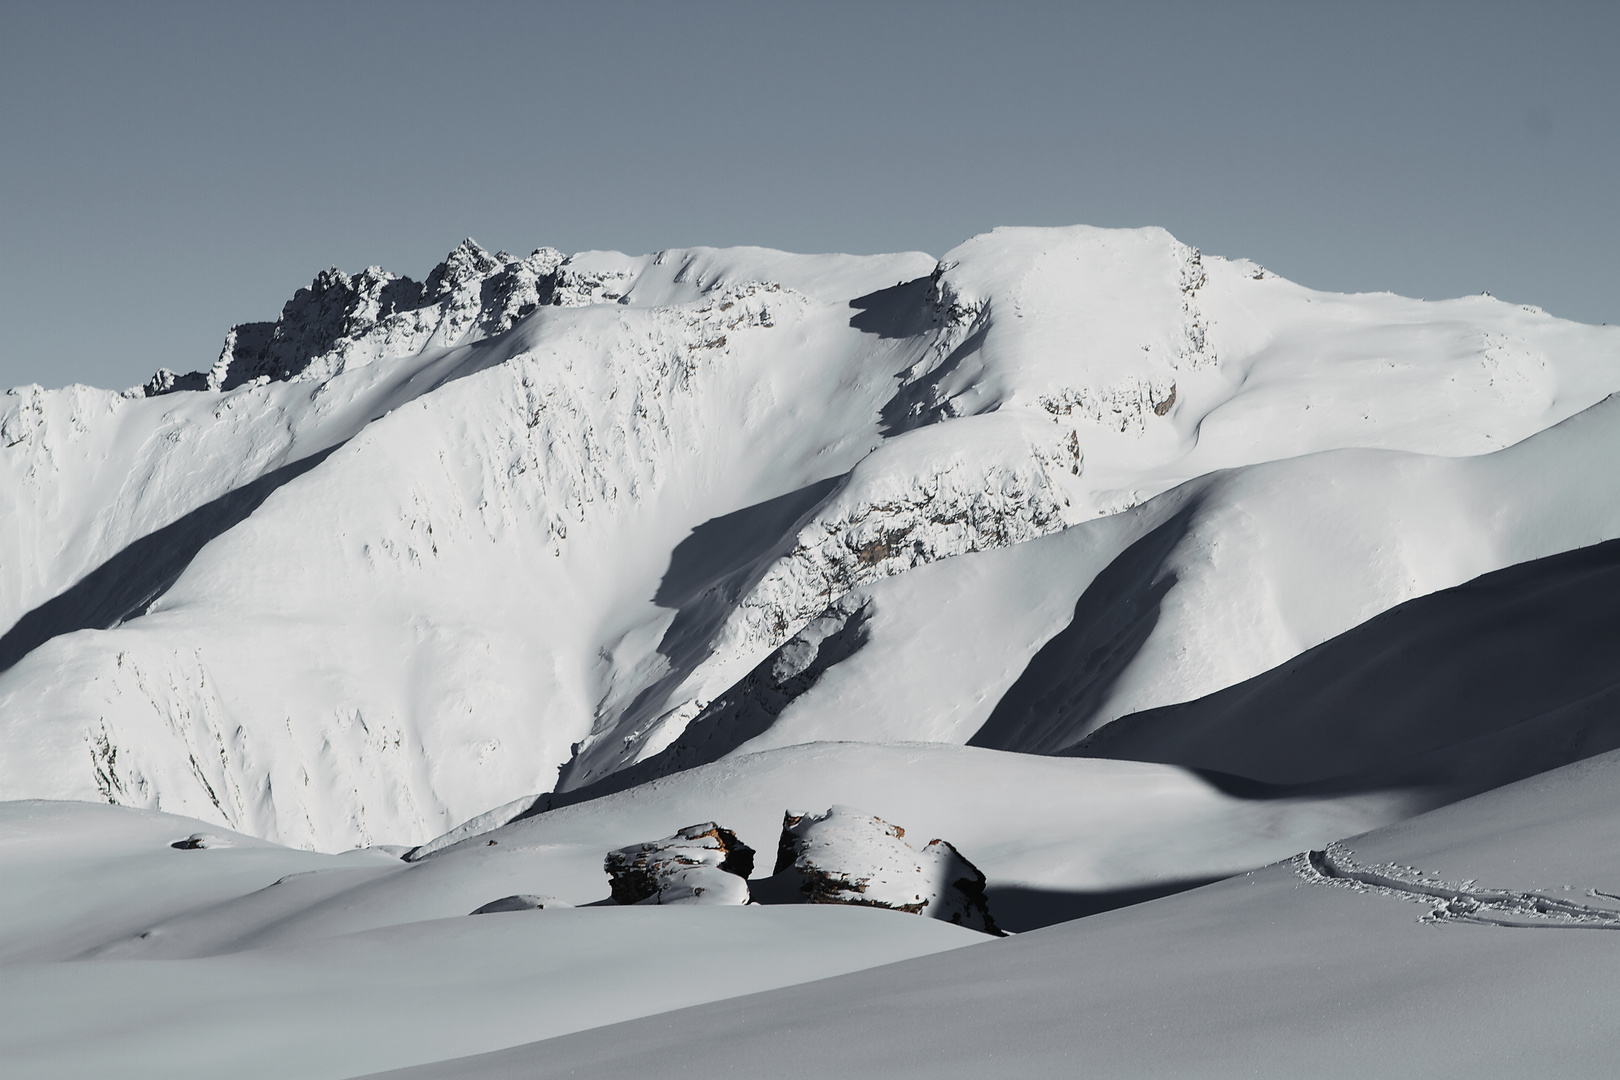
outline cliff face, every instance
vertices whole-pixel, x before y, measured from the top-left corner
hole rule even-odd
[[[1104,690],[1047,750],[1077,739],[1122,708],[1171,703],[1234,683],[1398,602],[1512,561],[1615,535],[1602,511],[1530,536],[1479,500],[1453,499],[1421,538],[1394,538],[1375,513],[1388,474],[1411,501],[1441,505],[1461,481],[1437,460],[1487,454],[1558,424],[1620,388],[1620,335],[1479,297],[1442,303],[1314,293],[1247,263],[1204,256],[1159,230],[996,230],[937,259],[926,255],[800,256],[753,249],[511,256],[464,243],[420,283],[379,270],[323,273],[270,323],[234,327],[210,370],[160,374],[136,392],[18,388],[0,399],[0,658],[0,797],[97,798],[187,814],[260,836],[324,848],[423,840],[524,793],[585,790],[645,763],[707,761],[738,748],[828,738],[969,740],[1048,640],[1076,620],[1090,582],[1137,540],[1173,520],[1187,527],[1118,604],[1165,598],[1145,624],[1110,600],[1091,619],[1139,627],[1145,646],[1098,668]],[[1344,580],[1304,557],[1267,561],[1297,506],[1311,504],[1314,527],[1373,568]],[[1194,590],[1246,598],[1243,619],[1210,616]],[[1527,482],[1521,499],[1581,501]],[[1338,449],[1375,452],[1352,458],[1280,460]]]

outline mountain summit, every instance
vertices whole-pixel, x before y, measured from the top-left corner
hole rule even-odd
[[[1483,296],[1441,302],[1313,292],[1248,262],[1206,256],[1162,230],[996,229],[944,255],[804,256],[759,249],[493,254],[466,240],[420,283],[379,269],[322,272],[270,322],[235,326],[210,369],[158,375],[134,392],[21,387],[0,398],[0,624],[0,796],[97,800],[183,814],[261,838],[329,850],[371,843],[419,844],[497,805],[540,793],[560,804],[756,751],[818,741],[964,743],[1041,754],[1067,752],[1116,717],[1192,700],[1252,678],[1394,606],[1508,565],[1620,536],[1614,475],[1589,465],[1615,452],[1620,329],[1581,326]]]

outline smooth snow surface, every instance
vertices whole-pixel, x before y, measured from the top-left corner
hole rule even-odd
[[[1613,1006],[1620,962],[1620,932],[1567,928],[1513,928],[1424,918],[1442,900],[1318,884],[1289,862],[1168,898],[973,948],[470,1058],[390,1073],[399,1080],[654,1076],[677,1077],[757,1076],[760,1062],[814,1062],[818,1074],[976,1080],[988,1076],[1270,1077],[1399,1075],[1462,1078],[1523,1075],[1595,1078],[1611,1075],[1620,1047]],[[1394,863],[1484,888],[1540,892],[1620,913],[1620,867],[1595,853],[1620,851],[1620,755],[1612,752],[1345,842],[1343,846],[1368,863]]]
[[[1159,230],[997,229],[937,259],[927,256],[798,256],[755,249],[509,256],[464,244],[420,286],[377,270],[325,274],[288,304],[279,323],[235,327],[215,367],[123,394],[15,389],[0,404],[0,627],[0,796],[93,799],[184,814],[252,835],[320,849],[422,841],[529,792],[595,790],[748,750],[832,739],[969,741],[1012,749],[1059,750],[1114,716],[1189,699],[1248,678],[1397,603],[1503,565],[1616,536],[1612,406],[1548,432],[1620,388],[1620,329],[1579,326],[1483,297],[1441,302],[1312,293],[1248,263],[1205,257]],[[1125,643],[1090,676],[1059,732],[1001,723],[997,705],[1066,626]],[[1097,581],[1158,612],[1151,626],[1088,593]]]
[[[375,851],[329,856],[280,848],[244,837],[227,849],[176,850],[170,844],[196,830],[197,822],[140,811],[66,803],[0,804],[0,950],[0,1054],[9,1077],[337,1077],[484,1050],[970,944],[984,936],[943,922],[884,911],[823,906],[737,907],[691,906],[529,910],[471,916],[472,904],[448,916],[338,936],[282,934],[281,944],[249,944],[240,932],[265,911],[264,899],[282,891],[305,905],[362,880],[402,869],[396,857]],[[212,934],[211,947],[164,951],[129,947],[164,939],[161,917],[195,909]]]
[[[1122,718],[1076,747],[1075,753],[1200,767],[1274,784],[1324,784],[1370,788],[1425,784],[1472,784],[1478,791],[1620,745],[1620,539],[1521,564],[1404,604],[1259,677],[1196,701]]]

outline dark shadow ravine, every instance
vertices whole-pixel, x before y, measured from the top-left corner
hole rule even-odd
[[[713,519],[695,528],[675,549],[653,602],[677,612],[656,649],[669,663],[665,674],[643,689],[612,722],[637,726],[655,717],[663,709],[666,698],[712,654],[712,640],[745,594],[761,579],[774,558],[788,550],[802,525],[843,485],[846,473]],[[562,767],[556,790],[560,792],[592,783],[597,765],[586,750]]]
[[[901,339],[914,337],[924,333],[937,324],[931,300],[936,277],[930,274],[849,300],[849,306],[858,312],[849,319],[849,325],[856,330],[887,339]]]
[[[1159,762],[1221,773],[1300,794],[1302,784],[1314,792],[1429,787],[1457,798],[1620,746],[1620,539],[1500,569],[1456,587],[1405,602],[1259,676],[1196,700],[1121,717],[1064,753]]]
[[[578,788],[540,795],[518,818],[524,818],[622,791],[659,778],[714,762],[769,729],[785,708],[813,687],[827,670],[851,656],[867,643],[868,605],[842,602],[835,604],[704,708],[672,743],[656,755]]]
[[[778,543],[805,515],[819,507],[843,480],[843,475],[831,477],[783,495],[710,520],[693,529],[676,547],[653,600],[664,608],[681,609],[740,568],[752,564]]]
[[[277,489],[316,467],[333,451],[335,446],[283,466],[225,494],[125,547],[62,593],[26,613],[0,640],[0,671],[5,671],[50,638],[84,629],[107,629],[141,614],[172,586],[206,544],[245,520]]]
[[[1178,579],[1164,564],[1189,529],[1199,502],[1193,500],[1114,559],[1095,579],[1078,600],[1070,624],[1042,646],[972,738],[968,745],[1008,751],[1051,754],[1072,744],[1157,625],[1162,600]]]
[[[983,323],[930,372],[915,381],[902,386],[881,409],[881,434],[889,438],[949,417],[950,397],[964,389],[983,371],[981,363],[964,371],[964,362],[978,356],[988,333],[988,323]]]
[[[880,434],[888,438],[951,416],[951,398],[970,386],[983,367],[965,363],[978,355],[986,339],[989,321],[981,317],[975,330],[931,370],[902,385],[881,410]],[[916,338],[940,327],[940,315],[934,304],[934,289],[939,272],[853,299],[848,303],[859,312],[848,321],[851,328],[886,339]],[[973,407],[974,412],[993,411],[997,401],[979,401]]]
[[[1408,805],[1414,813],[1464,799],[1522,779],[1620,748],[1620,676],[1616,681],[1584,697],[1489,732],[1422,753],[1396,759],[1367,770],[1303,784],[1272,785],[1203,770],[1194,770],[1222,791],[1240,798],[1324,798],[1373,791],[1403,791],[1411,795]]]

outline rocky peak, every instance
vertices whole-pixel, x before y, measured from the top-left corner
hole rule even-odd
[[[373,266],[351,276],[334,267],[319,273],[308,287],[297,290],[276,321],[239,324],[230,330],[213,368],[181,375],[162,368],[142,389],[146,397],[187,390],[227,391],[255,382],[329,378],[351,367],[497,336],[540,307],[556,302],[559,269],[566,261],[562,253],[545,247],[520,260],[502,252],[492,255],[471,239],[464,240],[420,283]]]
[[[471,238],[466,238],[431,271],[423,285],[423,296],[429,302],[437,300],[456,292],[472,282],[479,282],[503,269],[510,256],[503,259],[490,254]]]

